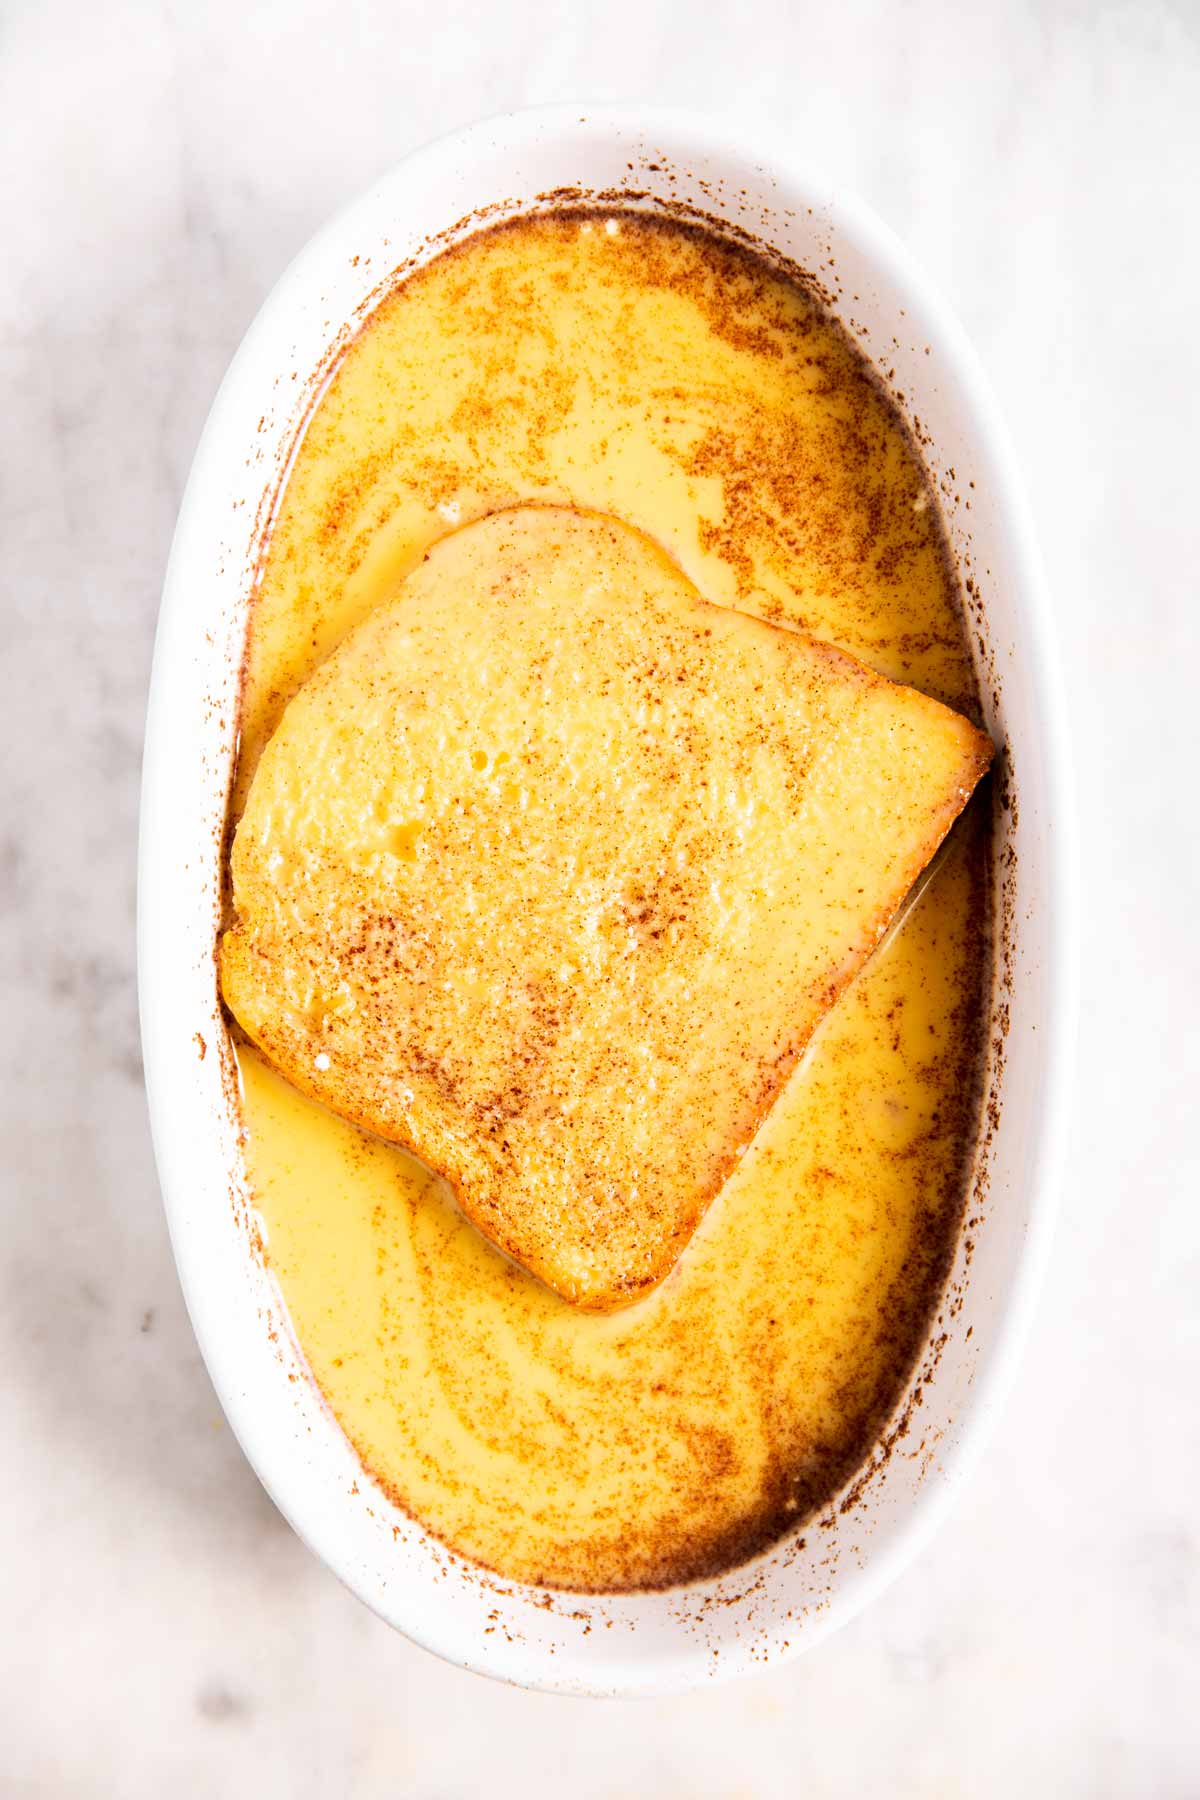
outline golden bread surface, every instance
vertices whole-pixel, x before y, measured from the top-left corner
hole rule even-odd
[[[490,1240],[576,1306],[604,1312],[646,1294],[666,1277],[791,1074],[813,1031],[867,958],[989,763],[992,746],[965,718],[809,636],[709,603],[649,537],[606,516],[541,505],[497,513],[444,539],[313,675],[289,704],[256,770],[232,851],[234,921],[221,946],[222,989],[233,1014],[281,1073],[337,1114],[413,1152],[448,1181],[465,1213]]]

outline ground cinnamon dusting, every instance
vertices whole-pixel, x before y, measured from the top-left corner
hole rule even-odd
[[[584,1591],[663,1587],[736,1566],[816,1514],[868,1458],[894,1405],[922,1351],[956,1245],[977,1132],[988,1025],[991,818],[982,799],[961,826],[954,859],[896,947],[841,1004],[794,1096],[765,1130],[671,1281],[612,1343],[584,1335],[514,1267],[491,1262],[439,1192],[347,1127],[335,1146],[350,1197],[336,1216],[259,1170],[256,1187],[271,1227],[272,1257],[311,1366],[368,1471],[393,1501],[498,1574]],[[648,530],[711,598],[820,635],[978,718],[978,696],[938,509],[912,440],[871,370],[813,292],[746,248],[679,220],[574,206],[537,220],[502,223],[447,251],[384,297],[314,413],[266,547],[248,652],[235,822],[256,757],[294,688],[439,535],[485,513],[536,500],[593,507]],[[529,1033],[494,1097],[498,1134],[523,1105],[523,1066],[565,1022],[558,1002],[540,988],[529,993]],[[626,894],[623,927],[650,936],[674,928],[678,895],[651,879]],[[250,1074],[250,1167],[284,1101]],[[437,318],[445,357],[427,384],[404,350]],[[307,1270],[336,1225],[343,1248],[324,1264],[323,1315]],[[607,323],[603,361],[584,352],[601,314]],[[896,1110],[864,1110],[865,1093],[896,1092]],[[670,332],[686,317],[692,356]]]

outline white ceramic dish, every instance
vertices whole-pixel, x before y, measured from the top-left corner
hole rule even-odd
[[[561,107],[480,123],[412,156],[312,240],[279,283],[246,337],[217,396],[190,475],[163,596],[149,708],[141,828],[139,962],[146,1077],[158,1163],[178,1266],[195,1329],[217,1391],[248,1457],[293,1527],[359,1596],[399,1629],[455,1662],[524,1684],[574,1692],[629,1694],[681,1689],[797,1653],[837,1627],[891,1580],[933,1530],[985,1436],[1022,1333],[1046,1243],[1074,995],[1069,939],[1071,858],[1065,756],[1044,591],[1012,457],[965,337],[892,236],[857,202],[771,151],[691,116]],[[1008,745],[1018,806],[1000,818],[1006,948],[999,971],[1009,1030],[990,1072],[999,1114],[935,1336],[899,1412],[909,1416],[903,1454],[876,1453],[874,1472],[850,1501],[748,1567],[672,1593],[583,1600],[493,1579],[455,1557],[374,1491],[309,1382],[286,1328],[270,1341],[282,1302],[254,1252],[213,962],[224,807],[234,745],[238,668],[264,507],[329,358],[388,273],[484,206],[520,211],[563,187],[686,203],[748,231],[820,277],[840,312],[928,436],[955,551],[980,596],[972,623],[993,736]]]

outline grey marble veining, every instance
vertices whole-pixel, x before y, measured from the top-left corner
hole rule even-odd
[[[0,287],[0,496],[5,752],[0,815],[4,1196],[0,1227],[0,1792],[7,1796],[409,1795],[920,1796],[1191,1796],[1200,1791],[1200,1407],[1200,1157],[1195,1120],[1200,1051],[1200,837],[1195,828],[1197,455],[1200,113],[1200,11],[1194,1],[810,5],[758,0],[703,17],[679,1],[582,0],[568,11],[452,0],[387,8],[323,0],[236,4],[10,2],[0,23],[0,165],[6,172]],[[1070,1168],[1049,1286],[1004,1423],[948,1528],[885,1600],[809,1659],[725,1691],[660,1703],[589,1704],[518,1694],[447,1668],[387,1632],[310,1558],[267,1501],[224,1425],[189,1333],[161,1217],[142,1100],[133,972],[134,847],[141,729],[158,591],[187,464],[219,375],[272,279],[327,213],[425,137],[486,110],[575,95],[693,104],[761,119],[861,191],[907,239],[958,308],[1001,394],[1027,472],[1056,600],[1078,769],[1084,867],[1084,1011]]]

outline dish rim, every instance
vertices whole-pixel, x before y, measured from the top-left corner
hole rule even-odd
[[[259,311],[218,392],[189,476],[164,586],[148,705],[139,842],[138,973],[147,1091],[155,1153],[177,1267],[196,1336],[222,1406],[252,1466],[296,1531],[347,1585],[408,1636],[454,1663],[533,1687],[606,1694],[670,1692],[737,1673],[761,1659],[744,1646],[723,1641],[719,1667],[691,1649],[658,1659],[651,1672],[636,1658],[625,1677],[609,1665],[600,1684],[563,1664],[530,1666],[530,1652],[492,1640],[485,1646],[466,1644],[437,1617],[399,1618],[395,1603],[372,1591],[330,1533],[316,1533],[272,1474],[261,1431],[224,1349],[221,1295],[211,1292],[192,1258],[184,1198],[189,1184],[188,1147],[173,1131],[184,1067],[162,1049],[173,1029],[173,982],[163,957],[172,933],[162,914],[179,871],[163,868],[164,817],[174,798],[162,778],[168,760],[163,747],[174,730],[176,669],[189,629],[181,616],[183,570],[197,513],[226,473],[224,462],[214,463],[223,408],[246,366],[261,360],[295,287],[308,280],[390,183],[424,177],[435,184],[440,170],[492,143],[518,146],[539,130],[567,135],[579,126],[680,146],[672,154],[730,167],[752,158],[792,190],[811,195],[836,213],[838,233],[855,242],[889,285],[908,296],[936,338],[942,378],[958,389],[986,455],[1020,580],[1021,649],[1040,735],[1047,806],[1056,823],[1042,846],[1051,905],[1045,957],[1050,1001],[1043,1024],[1041,1099],[1035,1110],[1041,1137],[1030,1146],[1024,1247],[1011,1280],[1000,1323],[944,1458],[915,1493],[906,1517],[854,1577],[837,1582],[826,1606],[784,1645],[782,1628],[774,1633],[777,1656],[810,1647],[859,1612],[909,1564],[937,1528],[978,1458],[1015,1367],[1047,1259],[1064,1142],[1078,979],[1074,955],[1075,857],[1069,752],[1049,600],[1022,485],[1007,431],[974,352],[952,312],[902,244],[860,199],[823,178],[785,146],[684,110],[568,104],[509,113],[452,131],[411,154],[322,228],[293,261]]]

